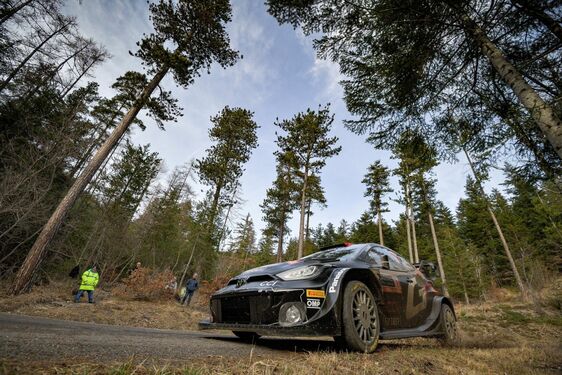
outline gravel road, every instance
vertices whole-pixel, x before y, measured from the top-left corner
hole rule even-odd
[[[37,317],[0,313],[0,358],[37,360],[42,361],[70,359],[81,357],[86,360],[107,362],[112,361],[127,360],[132,357],[157,362],[182,361],[192,358],[215,356],[246,357],[250,355],[267,357],[304,351],[324,350],[332,347],[333,343],[326,340],[301,340],[270,338],[260,339],[255,346],[242,342],[233,335],[225,333],[210,333],[116,326],[81,322],[59,320]]]

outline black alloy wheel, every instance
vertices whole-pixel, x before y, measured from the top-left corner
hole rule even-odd
[[[355,351],[370,353],[374,352],[378,343],[380,331],[380,324],[377,305],[374,296],[368,287],[363,283],[359,281],[350,281],[346,286],[344,291],[343,320],[344,337],[348,347]]]
[[[441,307],[440,315],[441,325],[443,332],[442,336],[440,338],[443,344],[450,345],[456,345],[459,341],[459,331],[458,333],[456,318],[453,311],[449,305],[443,303]]]

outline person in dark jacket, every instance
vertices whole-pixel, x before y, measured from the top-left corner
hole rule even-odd
[[[189,305],[194,293],[198,289],[199,285],[197,278],[198,278],[198,274],[194,273],[192,277],[192,278],[187,281],[185,294],[181,302],[182,304]]]

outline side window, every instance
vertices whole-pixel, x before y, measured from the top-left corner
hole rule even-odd
[[[407,271],[415,271],[415,267],[408,262],[407,260],[402,257],[398,255],[397,256],[398,260],[399,260],[402,267],[404,269]]]
[[[383,255],[387,255],[389,259],[389,266],[391,270],[404,272],[408,272],[414,269],[406,263],[402,258],[392,251],[388,249],[381,247],[376,246],[369,252],[374,251],[381,257]]]
[[[383,254],[380,251],[380,250],[375,247],[372,247],[366,254],[366,258],[367,262],[368,262],[375,265],[380,265],[381,263],[381,258]]]

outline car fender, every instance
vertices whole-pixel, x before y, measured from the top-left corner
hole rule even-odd
[[[336,268],[332,273],[328,279],[326,284],[325,291],[326,297],[324,302],[319,310],[308,322],[309,323],[319,319],[323,317],[334,309],[336,315],[338,310],[334,308],[336,305],[340,296],[342,293],[342,287],[344,284],[344,280],[345,276],[352,268]]]

